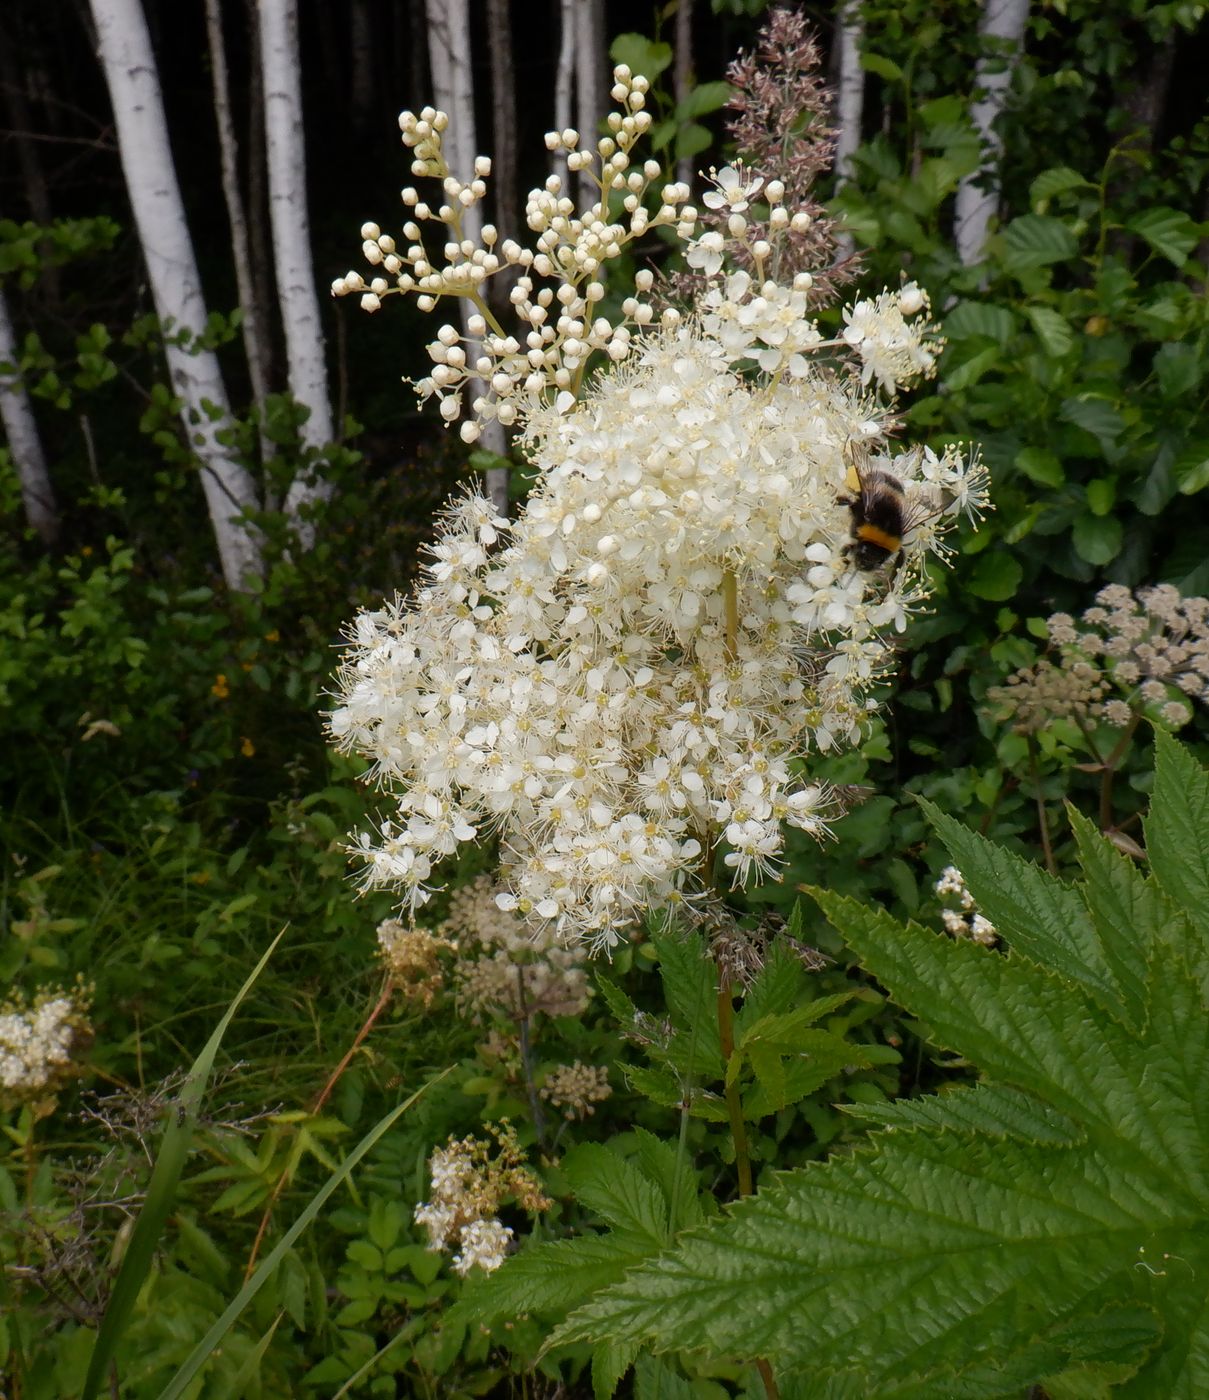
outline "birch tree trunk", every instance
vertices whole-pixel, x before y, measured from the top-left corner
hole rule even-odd
[[[863,0],[845,0],[837,16],[838,76],[836,98],[836,141],[834,159],[837,194],[855,175],[853,157],[861,142],[864,103],[865,75],[861,60],[864,36]],[[855,242],[851,233],[841,233],[836,240],[837,262],[851,257],[855,251]]]
[[[6,299],[0,286],[0,417],[20,483],[26,518],[48,546],[56,541],[60,529],[60,519],[32,406],[20,374],[16,341]]]
[[[289,389],[294,399],[310,411],[300,431],[303,444],[318,451],[333,442],[333,432],[323,332],[313,270],[306,196],[306,167],[302,115],[297,0],[259,0],[269,184],[270,218],[279,302],[285,337]],[[288,489],[284,511],[297,527],[299,507],[331,495],[330,483],[300,474]],[[300,536],[309,541],[310,530],[301,525]]]
[[[434,105],[449,114],[449,126],[442,140],[446,161],[453,174],[463,182],[472,178],[477,146],[473,99],[472,60],[468,0],[426,0],[429,57],[434,91]],[[501,515],[508,515],[508,469],[495,467],[486,472],[486,490]],[[507,453],[507,438],[499,422],[484,424],[481,441],[484,448],[502,457]],[[462,236],[477,242],[482,228],[481,205],[476,205],[462,214]],[[469,381],[467,392],[471,398],[484,392],[481,381]],[[460,303],[463,328],[474,309],[464,300]]]
[[[516,134],[517,120],[515,74],[508,0],[487,0],[488,34],[490,53],[492,96],[492,180],[495,221],[503,237],[517,238],[520,232],[517,146]],[[499,276],[491,280],[499,285]]]
[[[167,332],[183,331],[200,338],[205,326],[206,311],[198,270],[171,154],[157,68],[141,0],[89,0],[114,115],[121,161],[158,318]],[[216,355],[196,345],[187,350],[170,339],[164,347],[174,391],[183,402],[183,420],[188,439],[201,464],[201,480],[225,578],[230,588],[242,588],[245,578],[262,570],[258,539],[236,516],[257,504],[253,478],[218,440],[218,432],[230,423],[229,403]]]
[[[575,76],[576,92],[576,126],[580,134],[580,149],[594,150],[598,135],[598,127],[605,113],[606,80],[609,75],[603,0],[579,0],[576,10]],[[589,170],[580,173],[579,203],[584,208],[595,199],[598,190]]]
[[[239,174],[237,140],[232,116],[221,7],[221,0],[205,0],[205,12],[215,110],[219,141],[221,177],[231,236],[238,297],[242,315],[241,331],[249,372],[253,400],[261,426],[261,459],[266,462],[272,454],[272,445],[264,435],[265,405],[268,391],[270,355],[266,339],[260,294],[253,276],[248,227]]]
[[[576,23],[575,12],[577,0],[559,0],[559,31],[560,41],[556,68],[553,128],[561,132],[571,127],[575,69]],[[559,149],[554,156],[551,169],[561,178],[563,194],[568,193],[569,175],[566,151]]]
[[[982,55],[976,67],[974,100],[969,111],[982,141],[983,157],[980,170],[962,179],[957,190],[954,234],[957,251],[962,264],[968,266],[981,261],[991,221],[998,209],[998,181],[1003,142],[994,125],[1004,106],[1013,72],[1020,53],[1028,11],[1028,0],[985,0],[978,29]]]
[[[692,0],[677,0],[675,23],[673,90],[676,105],[679,109],[686,101],[690,92],[693,68],[692,37]],[[676,181],[691,185],[693,177],[693,159],[685,156],[676,162]]]

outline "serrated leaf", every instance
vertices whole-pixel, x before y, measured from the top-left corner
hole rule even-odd
[[[962,1086],[940,1094],[879,1104],[843,1104],[840,1109],[851,1116],[887,1127],[928,1127],[1019,1138],[1027,1142],[1069,1145],[1080,1140],[1081,1135],[1072,1120],[1030,1095],[1003,1085],[982,1083],[971,1087]]]
[[[656,1248],[668,1239],[666,1205],[659,1188],[631,1162],[601,1144],[582,1144],[569,1152],[563,1162],[563,1170],[577,1200],[604,1220],[613,1230],[616,1238],[632,1241],[643,1247]]]
[[[625,1335],[660,1349],[693,1346],[739,1358],[769,1357],[778,1367],[860,1370],[867,1394],[896,1395],[899,1383],[957,1372],[991,1374],[1005,1353],[1026,1356],[1026,1380],[1060,1367],[1051,1347],[1055,1318],[1075,1328],[1117,1300],[1143,1313],[1152,1302],[1168,1322],[1163,1343],[1123,1393],[1195,1398],[1209,1387],[1209,1338],[1203,1331],[1209,1271],[1209,1110],[1200,1086],[1209,1070],[1209,1027],[1198,986],[1169,958],[1155,969],[1147,988],[1148,1016],[1143,1030],[1101,1014],[1079,987],[1029,963],[917,928],[836,895],[815,895],[866,965],[900,1002],[935,1028],[938,1041],[978,1062],[997,1080],[1037,1094],[1078,1126],[1083,1139],[1068,1145],[954,1131],[881,1133],[857,1153],[783,1175],[717,1224],[692,1233],[581,1308],[555,1336],[558,1341]],[[1151,1338],[1143,1318],[1130,1350],[1131,1364],[1140,1361]],[[932,1395],[996,1394],[933,1382]]]
[[[987,301],[970,301],[959,303],[944,316],[943,329],[946,339],[952,341],[975,336],[986,336],[1005,346],[1016,331],[1016,319],[1010,308]]]
[[[1093,187],[1088,180],[1072,168],[1059,166],[1042,171],[1031,183],[1029,193],[1030,203],[1036,212],[1041,213],[1045,210],[1036,208],[1058,195],[1075,189],[1089,189]]]
[[[1180,744],[1161,730],[1155,730],[1155,789],[1150,812],[1144,822],[1147,854],[1162,890],[1174,899],[1205,941],[1209,936],[1209,775]]]
[[[697,1175],[687,1154],[680,1146],[665,1142],[640,1126],[634,1130],[638,1145],[637,1160],[643,1172],[661,1190],[668,1209],[668,1230],[673,1233],[701,1222],[704,1217],[697,1186]]]
[[[1061,220],[1047,215],[1025,214],[1014,219],[1005,226],[1000,236],[1003,247],[1003,262],[1009,271],[1023,271],[1053,264],[1074,257],[1079,249],[1071,229]]]
[[[978,908],[994,925],[1008,945],[1038,965],[1078,984],[1112,1015],[1140,1016],[1149,947],[1134,936],[1106,943],[1075,889],[1050,877],[1036,865],[994,844],[924,801],[923,808],[961,872]]]
[[[634,1400],[695,1400],[696,1393],[691,1382],[675,1373],[668,1364],[658,1358],[647,1356],[639,1359],[635,1368]]]
[[[687,1032],[698,1072],[715,1078],[722,1074],[722,1059],[715,1007],[717,985],[715,970],[699,937],[669,929],[652,933],[652,941],[657,951],[666,1004],[680,1028]]]
[[[1033,305],[1023,309],[1046,353],[1055,358],[1060,358],[1069,352],[1075,342],[1074,331],[1067,319],[1050,307]]]
[[[530,1246],[509,1257],[499,1269],[472,1282],[450,1310],[449,1317],[486,1326],[527,1314],[560,1315],[605,1284],[621,1278],[628,1268],[641,1261],[646,1252],[611,1237],[586,1235],[578,1238],[549,1241]]]
[[[633,1364],[641,1349],[637,1342],[621,1341],[599,1344],[593,1349],[591,1367],[594,1400],[611,1400],[621,1380]]]
[[[1165,206],[1148,208],[1131,220],[1126,227],[1143,238],[1149,246],[1181,268],[1196,245],[1199,237],[1198,225],[1186,212]]]

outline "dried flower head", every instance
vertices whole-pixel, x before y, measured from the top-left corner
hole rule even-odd
[[[531,1215],[548,1209],[551,1203],[533,1172],[526,1166],[513,1128],[506,1121],[490,1127],[494,1142],[468,1136],[458,1141],[451,1137],[445,1146],[434,1151],[430,1160],[431,1199],[415,1207],[414,1219],[428,1231],[430,1251],[453,1250],[452,1268],[463,1277],[475,1266],[488,1273],[501,1265],[514,1232],[496,1218],[501,1206],[511,1200]]]
[[[611,1095],[607,1069],[602,1066],[590,1066],[577,1060],[569,1065],[560,1065],[548,1074],[540,1091],[542,1098],[561,1111],[568,1120],[583,1119],[594,1113],[596,1104],[603,1102]]]
[[[514,912],[500,908],[501,887],[490,875],[484,875],[453,893],[448,917],[439,930],[460,955],[456,968],[456,1004],[459,1012],[477,1024],[495,1018],[517,1021],[538,1015],[573,1016],[584,1012],[593,994],[586,972],[586,948],[559,943],[550,927],[531,927]]]
[[[428,1010],[444,984],[444,972],[441,955],[455,948],[452,942],[423,927],[406,924],[397,919],[388,919],[379,924],[377,931],[379,954],[386,972],[395,988],[406,1001]]]
[[[740,158],[730,167],[708,173],[715,187],[703,196],[699,227],[710,234],[726,235],[732,214],[748,218],[751,240],[735,251],[734,266],[750,275],[756,272],[756,250],[765,245],[773,252],[765,273],[781,285],[792,285],[799,274],[807,275],[799,293],[812,309],[833,303],[841,286],[851,281],[858,267],[857,259],[836,260],[838,230],[834,219],[814,194],[815,181],[832,163],[835,133],[829,123],[831,95],[821,77],[821,52],[800,11],[776,7],[770,11],[750,54],[741,54],[726,71],[732,90],[727,128]],[[696,303],[704,291],[700,274],[691,270],[670,279],[674,297]],[[756,198],[762,198],[768,211],[751,209]]]

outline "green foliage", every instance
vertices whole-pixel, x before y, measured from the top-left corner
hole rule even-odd
[[[827,892],[814,896],[872,974],[926,1023],[935,1041],[981,1069],[981,1085],[870,1112],[888,1127],[853,1155],[782,1175],[725,1219],[694,1231],[577,1309],[552,1342],[638,1340],[656,1347],[771,1358],[800,1377],[801,1394],[1009,1396],[1034,1383],[1053,1393],[1196,1396],[1206,1389],[1203,1283],[1209,1263],[1209,1189],[1204,1168],[1209,1137],[1199,1090],[1209,1066],[1206,1011],[1209,959],[1204,904],[1204,852],[1209,843],[1209,775],[1169,738],[1159,736],[1155,793],[1145,832],[1154,872],[1149,878],[1085,824],[1080,831],[1084,881],[1069,887],[940,822],[973,888],[998,899],[1007,954],[955,941]]]

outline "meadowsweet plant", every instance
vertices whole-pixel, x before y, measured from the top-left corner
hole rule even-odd
[[[452,1269],[463,1277],[476,1267],[489,1273],[501,1265],[514,1232],[497,1217],[502,1206],[510,1201],[533,1215],[551,1206],[535,1175],[526,1165],[514,1130],[506,1122],[492,1128],[493,1142],[469,1137],[450,1141],[433,1153],[430,1163],[432,1198],[416,1207],[415,1220],[427,1230],[430,1250],[452,1252]]]
[[[407,206],[450,232],[441,270],[425,254],[414,220],[403,255],[381,234],[366,239],[366,254],[427,308],[454,294],[482,303],[482,282],[507,262],[525,269],[513,295],[525,342],[482,327],[484,355],[470,364],[452,323],[429,346],[435,369],[417,388],[440,399],[443,417],[506,421],[538,475],[526,505],[510,523],[474,493],[449,507],[415,595],[361,614],[352,626],[330,729],[340,747],[369,758],[371,779],[394,808],[355,840],[366,887],[394,889],[411,916],[431,897],[440,863],[464,842],[499,838],[503,890],[497,902],[558,939],[608,951],[647,910],[683,907],[722,878],[736,887],[776,872],[787,824],[822,838],[839,804],[809,773],[811,755],[858,743],[895,635],[928,592],[924,559],[961,511],[975,512],[985,500],[985,473],[957,450],[891,449],[896,389],[931,371],[936,348],[923,292],[911,284],[846,308],[842,334],[825,338],[810,313],[810,273],[775,280],[776,244],[811,217],[785,206],[783,183],[734,166],[712,176],[709,204],[727,209],[726,227],[696,234],[696,212],[681,185],[660,186],[654,161],[631,171],[631,151],[647,125],[643,80],[618,67],[610,136],[589,156],[573,131],[549,139],[600,175],[600,201],[578,213],[553,179],[527,205],[535,248],[457,240],[461,209],[483,197],[486,166],[467,184],[448,172],[440,153],[443,113],[404,114],[401,124],[418,175],[442,178],[446,203],[434,210],[404,190]],[[675,232],[705,288],[697,305],[652,317],[648,271],[623,303],[631,326],[588,318],[605,293],[604,264],[658,222]],[[850,509],[838,500],[854,461],[897,476],[912,520],[897,569],[862,573],[849,558]],[[472,373],[491,387],[467,406],[461,390]],[[768,217],[751,225],[746,212],[761,198]],[[371,310],[393,288],[371,286]],[[359,288],[351,273],[334,290]]]

